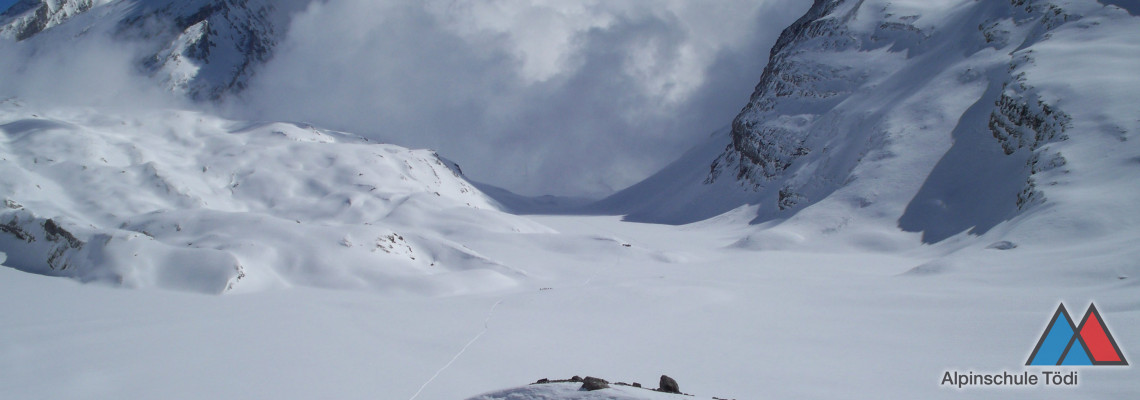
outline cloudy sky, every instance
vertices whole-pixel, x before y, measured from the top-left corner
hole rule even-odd
[[[459,163],[470,177],[526,194],[604,195],[629,185],[658,170],[715,129],[726,126],[746,102],[759,78],[770,48],[779,32],[807,10],[809,0],[498,0],[476,1],[447,0],[401,1],[345,0],[315,4],[296,18],[279,53],[230,112],[249,118],[302,120],[411,147],[428,147]]]
[[[600,197],[630,185],[660,169],[715,130],[728,125],[750,96],[778,33],[807,10],[811,0],[318,0],[295,15],[273,59],[258,72],[249,89],[218,111],[232,118],[307,122],[409,147],[436,149],[443,156],[459,163],[469,177],[527,195],[548,194]],[[138,75],[138,50],[100,35],[83,35],[87,40],[57,42],[48,50],[0,42],[0,77],[0,95],[16,95],[51,104],[63,102],[132,106],[191,107],[156,98],[157,85]]]

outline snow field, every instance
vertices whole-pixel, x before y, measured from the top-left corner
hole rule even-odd
[[[938,386],[943,371],[955,369],[982,371],[1019,370],[1059,300],[1078,310],[1094,299],[1125,353],[1139,345],[1128,332],[1140,329],[1140,305],[1132,295],[1132,280],[1070,279],[1074,260],[1039,251],[981,249],[937,275],[907,272],[938,257],[932,249],[894,254],[857,252],[821,245],[801,250],[753,251],[726,249],[741,232],[739,225],[709,223],[678,228],[622,222],[613,217],[534,217],[562,233],[500,234],[467,244],[477,251],[526,271],[530,278],[517,287],[438,297],[393,296],[373,291],[328,290],[304,287],[218,297],[145,289],[122,291],[3,269],[4,293],[31,302],[9,302],[0,311],[7,328],[0,333],[0,397],[25,398],[310,398],[314,397],[406,399],[455,399],[515,387],[538,379],[588,375],[653,386],[661,373],[677,378],[683,391],[704,398],[865,398],[868,393],[892,397],[951,398],[1112,398],[1137,389],[1128,368],[1085,368],[1078,388],[954,389]],[[532,393],[546,389],[523,388],[512,393]],[[609,391],[617,399],[627,392]]]

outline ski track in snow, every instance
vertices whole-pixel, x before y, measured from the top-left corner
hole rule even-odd
[[[596,271],[580,286],[584,287],[590,285],[595,278],[599,275],[600,271]]]
[[[427,380],[421,386],[409,400],[415,400],[427,387],[456,361],[477,341],[486,334],[489,328],[489,322],[494,315],[497,308],[505,299],[505,297],[499,299],[489,310],[483,323],[483,329],[468,341],[449,361],[438,370]]]

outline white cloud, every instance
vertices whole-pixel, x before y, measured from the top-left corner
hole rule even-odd
[[[657,1],[613,0],[566,1],[544,0],[464,0],[388,1],[343,0],[316,3],[296,17],[276,57],[260,74],[233,113],[260,118],[304,120],[404,145],[434,148],[460,163],[472,177],[525,193],[604,194],[635,182],[664,165],[709,132],[730,122],[757,82],[770,47],[779,31],[805,11],[810,2],[789,0]]]
[[[808,8],[805,0],[485,0],[340,0],[311,2],[308,8],[296,14],[273,59],[257,73],[250,89],[225,106],[230,117],[275,120],[301,120],[406,146],[433,148],[462,165],[470,177],[527,194],[603,195],[631,184],[664,166],[709,132],[728,124],[750,95],[777,34]],[[131,107],[178,106],[154,82],[139,75],[140,50],[99,31],[84,24],[69,29],[52,29],[40,35],[70,37],[0,44],[0,95],[51,103]]]

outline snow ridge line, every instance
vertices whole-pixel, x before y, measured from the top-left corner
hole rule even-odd
[[[424,382],[414,395],[408,400],[415,400],[427,386],[431,384],[440,374],[451,366],[458,358],[462,356],[468,348],[488,331],[489,327],[489,321],[493,316],[497,308],[506,298],[500,298],[489,310],[483,324],[484,325],[483,329],[465,344],[446,364],[436,371],[434,375]]]

